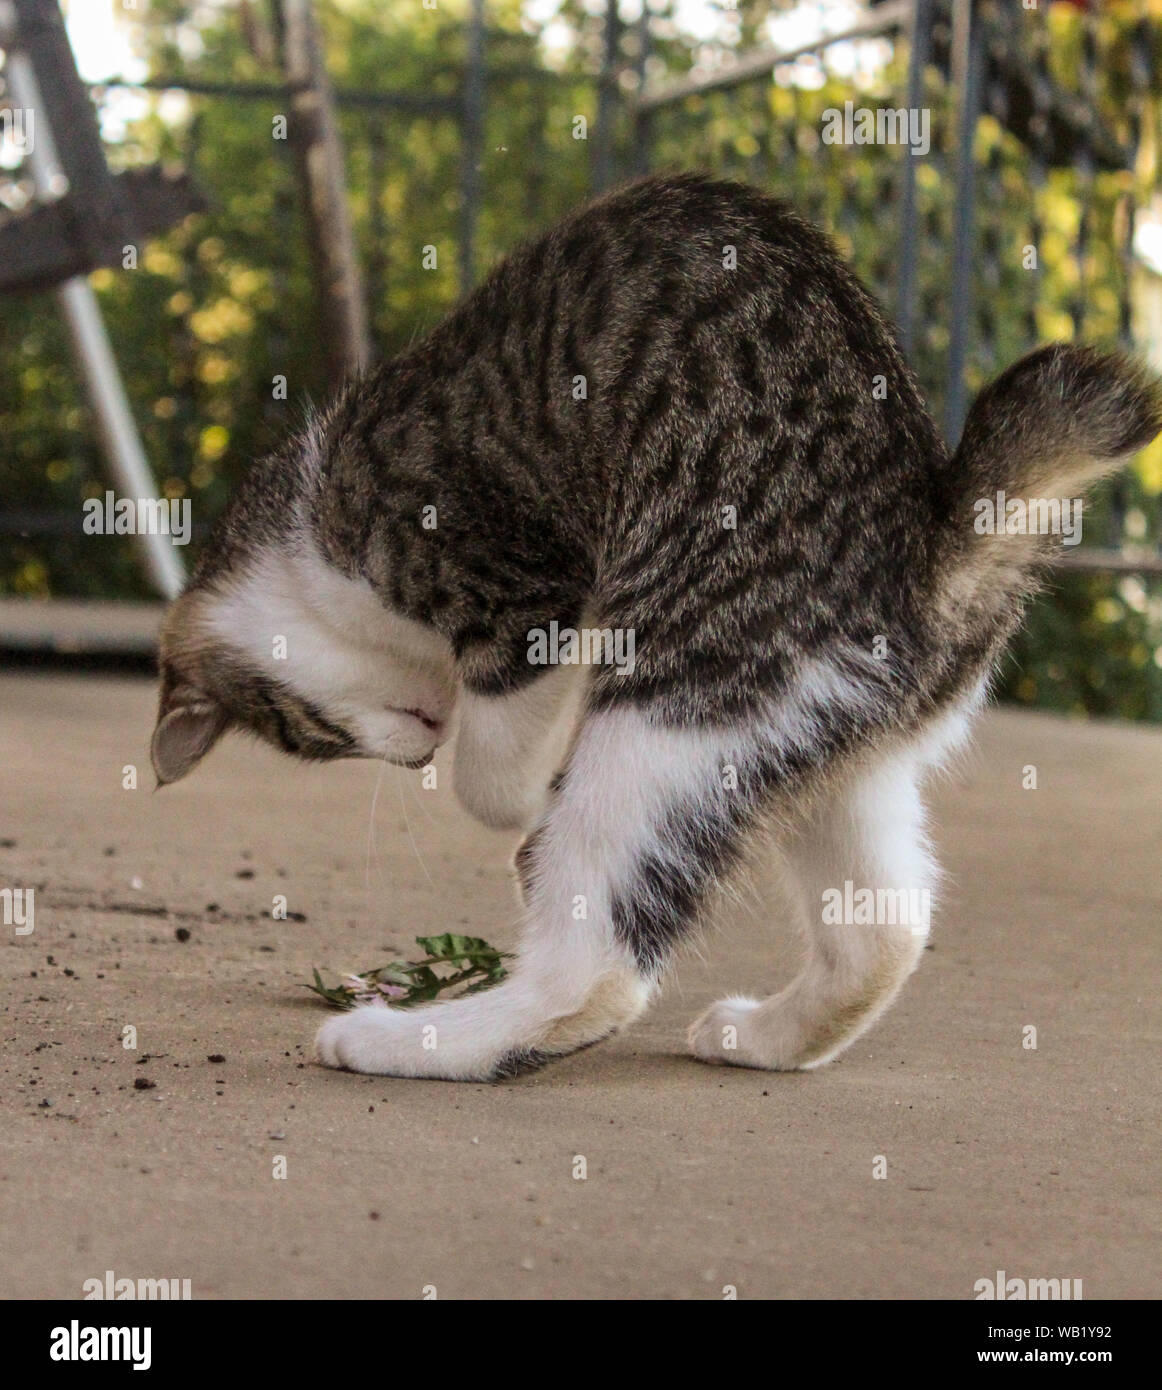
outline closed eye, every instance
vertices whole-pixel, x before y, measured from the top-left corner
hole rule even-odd
[[[416,719],[431,731],[436,732],[441,730],[444,722],[440,719],[431,717],[418,707],[407,708],[386,706],[390,712],[407,715]]]
[[[327,720],[316,707],[295,697],[283,688],[272,689],[256,686],[255,691],[272,724],[276,740],[283,751],[305,758],[323,759],[341,756],[355,749],[357,741],[347,731]]]
[[[302,701],[300,708],[305,720],[311,727],[316,736],[335,745],[337,749],[348,750],[355,746],[355,740],[352,735],[342,728],[330,722],[312,705]]]
[[[256,686],[255,692],[264,709],[270,715],[279,744],[284,751],[290,753],[298,753],[300,749],[291,732],[289,724],[282,709],[266,690]]]

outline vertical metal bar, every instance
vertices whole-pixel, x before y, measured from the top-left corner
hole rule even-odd
[[[1000,140],[992,139],[977,174],[975,206],[980,209],[979,231],[974,245],[975,285],[979,305],[972,324],[975,340],[970,342],[975,367],[991,377],[999,370],[997,354],[1000,325],[1009,306],[1003,294],[1003,273],[1012,251],[1006,239],[1012,232],[1001,233],[1004,220],[999,210],[1005,196],[1006,155]],[[982,18],[982,45],[988,53],[1007,50],[1024,55],[1020,34],[1011,23],[1013,13],[1010,7],[1006,13],[1002,0],[1000,6],[990,6]],[[979,115],[988,117],[1005,131],[1011,122],[1009,83],[985,63],[981,78]]]
[[[595,132],[593,170],[592,177],[594,192],[604,191],[615,179],[615,124],[618,101],[619,54],[621,31],[621,23],[617,0],[607,0],[604,23],[602,63],[598,86],[597,128]]]
[[[343,150],[333,91],[327,74],[310,0],[277,0],[282,29],[284,72],[291,90],[289,131],[299,170],[309,246],[315,275],[322,344],[332,385],[365,368],[371,355],[364,291],[346,193]]]
[[[1101,93],[1098,16],[1087,12],[1080,18],[1083,28],[1079,72],[1079,91],[1091,118],[1084,128],[1075,161],[1078,180],[1079,210],[1078,236],[1075,250],[1078,274],[1078,285],[1075,316],[1075,332],[1080,338],[1086,330],[1092,292],[1091,261],[1091,241],[1094,230],[1093,204],[1097,162],[1094,144],[1094,119],[1098,111]],[[1120,551],[1126,544],[1126,515],[1129,504],[1129,488],[1126,474],[1120,470],[1108,482],[1106,490],[1108,505],[1106,520],[1107,545]]]
[[[1138,184],[1141,177],[1145,120],[1151,109],[1151,82],[1153,70],[1153,22],[1145,12],[1144,8],[1133,28],[1130,43],[1131,98],[1130,103],[1130,167],[1134,184]],[[1135,277],[1138,272],[1134,248],[1136,225],[1136,188],[1132,186],[1125,193],[1126,215],[1121,253],[1122,281],[1119,309],[1119,339],[1126,348],[1133,348],[1135,340]],[[1139,489],[1137,502],[1147,514],[1146,538],[1156,546],[1162,543],[1162,498],[1156,494],[1149,499]],[[1162,714],[1162,676],[1154,675],[1155,714]],[[1149,346],[1144,335],[1139,345],[1144,349]],[[1153,139],[1147,134],[1145,142],[1148,150]]]
[[[973,245],[975,228],[974,204],[975,188],[974,140],[978,116],[983,59],[983,26],[973,0],[953,0],[952,81],[960,95],[957,116],[956,194],[950,307],[951,329],[945,400],[945,433],[950,443],[957,441],[963,426],[967,405],[965,374],[971,338]]]
[[[909,362],[914,359],[916,338],[917,240],[916,176],[915,158],[909,145],[904,145],[901,157],[903,161],[901,191],[897,318],[899,322],[901,347]],[[914,0],[911,19],[907,105],[909,112],[920,109],[925,99],[925,74],[931,50],[931,29],[933,17],[933,0]]]
[[[87,279],[78,276],[60,285],[56,292],[115,486],[132,499],[156,498],[159,492],[140,439],[96,297]],[[37,197],[49,202],[68,188],[33,65],[24,53],[14,47],[6,55],[5,74],[14,104],[35,112],[35,136],[27,159]],[[170,536],[146,533],[137,535],[150,581],[166,598],[175,598],[185,583],[185,569]]]
[[[1087,12],[1080,18],[1083,28],[1079,67],[1079,94],[1084,102],[1088,119],[1081,132],[1074,163],[1077,177],[1079,219],[1074,254],[1077,271],[1077,285],[1071,312],[1075,336],[1081,338],[1085,332],[1090,309],[1091,279],[1090,273],[1091,237],[1094,222],[1093,207],[1097,162],[1094,145],[1094,121],[1096,117],[1098,97],[1097,46],[1096,17]]]
[[[1130,123],[1130,167],[1135,182],[1139,177],[1139,161],[1142,149],[1144,118],[1148,108],[1152,66],[1153,34],[1151,20],[1141,16],[1134,25],[1129,43],[1131,90],[1129,107]],[[1119,339],[1127,347],[1132,346],[1134,330],[1133,299],[1133,284],[1136,262],[1134,251],[1136,199],[1132,189],[1125,196],[1127,214],[1120,254],[1122,281],[1119,309]]]
[[[634,112],[632,137],[634,142],[631,156],[633,172],[639,176],[649,173],[652,166],[653,124],[652,112],[637,106]],[[637,25],[637,49],[634,66],[637,77],[636,102],[644,95],[648,61],[650,56],[652,40],[651,14],[646,0],[642,0],[642,10]]]
[[[1038,314],[1044,280],[1043,263],[1043,214],[1050,156],[1050,132],[1051,84],[1046,16],[1030,21],[1034,35],[1029,67],[1034,109],[1030,124],[1029,156],[1030,210],[1029,236],[1036,258],[1035,266],[1026,272],[1031,281],[1026,312],[1026,346],[1032,348],[1040,342]]]
[[[482,174],[485,104],[485,0],[472,0],[468,32],[467,62],[461,112],[461,169],[459,272],[461,293],[467,293],[475,283],[475,242],[482,197]]]
[[[387,298],[388,244],[388,229],[384,206],[384,197],[387,174],[385,116],[377,113],[364,125],[368,156],[367,174],[368,182],[368,225],[369,239],[366,286],[370,336],[374,350],[381,351],[383,347],[378,322]]]
[[[60,285],[56,293],[84,377],[86,389],[113,478],[123,495],[136,499],[157,497],[158,489],[141,442],[95,294],[87,280],[79,276]],[[185,569],[170,536],[146,533],[137,536],[152,584],[167,598],[175,598],[185,584]]]

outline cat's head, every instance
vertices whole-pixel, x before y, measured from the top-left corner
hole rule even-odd
[[[365,756],[409,767],[423,766],[446,738],[457,691],[450,650],[433,631],[387,610],[364,581],[349,580],[315,558],[270,553],[237,572],[192,585],[169,610],[160,637],[160,702],[150,755],[160,785],[183,778],[230,728],[254,734],[281,750],[312,761]]]

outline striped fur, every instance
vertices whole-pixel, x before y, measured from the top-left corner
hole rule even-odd
[[[817,895],[846,874],[891,891],[930,890],[938,879],[923,829],[922,778],[957,742],[1052,547],[1045,538],[974,535],[970,512],[976,492],[1003,487],[1016,497],[1079,488],[1149,441],[1162,423],[1156,386],[1123,361],[1080,348],[1050,347],[1016,365],[980,397],[955,455],[941,441],[881,312],[819,231],[756,190],[685,174],[639,182],[581,209],[514,253],[420,344],[347,386],[307,428],[254,468],[233,498],[163,633],[161,706],[153,753],[161,782],[184,776],[228,728],[246,729],[301,757],[373,756],[418,766],[449,733],[457,705],[456,794],[477,818],[526,833],[517,862],[525,900],[519,961],[511,979],[487,993],[407,1012],[373,1008],[331,1021],[319,1036],[322,1061],[363,1071],[490,1079],[603,1038],[638,1016],[716,889],[757,846],[775,844],[798,881],[809,956],[801,978],[772,1001],[724,1000],[695,1024],[690,1045],[703,1059],[775,1067],[814,1065],[834,1055],[884,1010],[919,957],[918,935],[894,922],[845,933],[819,919]],[[530,660],[533,633],[586,626],[636,638],[633,666],[596,665],[575,681]]]

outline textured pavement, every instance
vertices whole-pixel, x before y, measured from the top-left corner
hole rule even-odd
[[[461,928],[507,945],[515,915],[509,837],[476,827],[455,807],[449,785],[423,792],[417,774],[389,768],[370,821],[377,766],[302,767],[238,738],[225,742],[187,782],[154,795],[147,753],[155,696],[147,680],[15,673],[0,677],[0,888],[36,887],[34,932],[0,934],[3,999],[0,1087],[0,1296],[78,1297],[88,1277],[190,1278],[194,1297],[413,1297],[670,1298],[845,1297],[971,1298],[978,1278],[1082,1278],[1086,1299],[1160,1294],[1158,1177],[1162,798],[1162,730],[990,712],[967,762],[935,790],[935,833],[951,878],[930,951],[895,1009],[837,1063],[814,1074],[778,1075],[701,1066],[682,1052],[686,1022],[723,991],[769,992],[793,969],[794,948],[782,926],[732,903],[649,1015],[627,1035],[497,1087],[331,1074],[311,1062],[311,1037],[326,1011],[300,986],[313,968],[367,968],[410,949],[415,935]],[[272,921],[275,894],[305,920]],[[122,788],[125,765],[138,767],[140,789]],[[1037,767],[1037,790],[1021,788],[1026,766]]]

